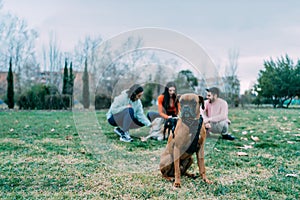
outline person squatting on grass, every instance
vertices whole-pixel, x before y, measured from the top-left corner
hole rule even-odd
[[[164,135],[165,133],[166,128],[170,128],[173,132],[174,131],[177,123],[177,118],[179,113],[180,107],[179,101],[177,97],[177,93],[176,86],[174,82],[168,82],[165,87],[165,88],[164,92],[160,95],[158,97],[158,112],[149,112],[148,111],[147,116],[150,121],[152,121],[156,118],[160,117],[164,119]],[[163,140],[165,138],[165,134],[164,136]]]
[[[228,128],[230,123],[231,123],[229,119],[228,118],[228,105],[226,101],[219,97],[220,93],[220,92],[219,88],[215,87],[211,87],[213,88],[206,89],[207,93],[207,99],[205,102],[205,109],[200,109],[201,113],[203,117],[204,123],[208,133],[210,132],[215,133],[220,133],[222,134],[222,138],[228,140],[233,140],[236,138],[228,133]]]
[[[165,88],[164,92],[160,95],[158,97],[158,112],[149,112],[147,115],[148,119],[152,122],[155,118],[160,117],[164,118],[165,120],[169,119],[173,117],[178,117],[179,109],[180,111],[180,105],[177,96],[177,91],[176,86],[174,82],[168,82],[165,87]]]
[[[113,131],[120,136],[120,140],[126,142],[130,142],[134,140],[130,136],[129,129],[139,128],[145,126],[151,127],[151,123],[144,114],[143,107],[141,102],[141,98],[143,94],[143,87],[135,83],[130,89],[122,91],[120,95],[115,97],[111,106],[106,115],[109,124],[116,127]]]

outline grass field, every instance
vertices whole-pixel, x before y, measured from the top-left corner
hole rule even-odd
[[[158,169],[159,157],[166,143],[152,140],[141,142],[138,137],[147,134],[148,128],[131,131],[135,141],[131,143],[122,143],[105,120],[105,111],[85,113],[81,112],[49,112],[45,111],[17,112],[0,112],[0,199],[7,199],[227,199],[300,199],[300,118],[300,109],[232,109],[229,114],[232,121],[230,130],[238,139],[234,141],[226,141],[219,139],[217,135],[207,139],[205,150],[207,177],[215,183],[208,185],[200,179],[182,178],[182,187],[178,189],[173,188],[172,183],[162,179]],[[195,163],[190,171],[198,173]]]

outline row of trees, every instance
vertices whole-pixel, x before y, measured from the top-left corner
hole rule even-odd
[[[295,65],[290,56],[286,55],[281,57],[276,60],[271,59],[264,61],[264,69],[259,71],[259,75],[258,82],[255,86],[255,90],[258,94],[257,96],[256,103],[259,104],[261,103],[263,98],[267,100],[272,103],[274,108],[279,107],[279,108],[288,107],[291,103],[293,99],[300,96],[300,61],[299,59]]]
[[[54,85],[48,84],[35,84],[29,89],[18,96],[17,103],[21,109],[63,109],[72,108],[74,99],[73,96],[73,91],[75,75],[73,73],[72,66],[72,62],[70,62],[70,67],[68,71],[68,64],[66,58],[65,63],[63,78],[63,83],[62,92],[59,92],[58,88]],[[15,103],[14,86],[14,78],[12,70],[12,63],[10,58],[8,75],[7,76],[7,93],[5,101],[10,109],[14,108]],[[85,62],[85,70],[82,78],[83,84],[83,102],[84,108],[89,108],[90,103],[89,94],[89,77],[87,69],[87,62]]]

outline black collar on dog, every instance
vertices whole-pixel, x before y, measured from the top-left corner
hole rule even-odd
[[[197,147],[200,134],[201,126],[202,128],[203,119],[201,115],[200,116],[199,120],[197,119],[182,119],[183,123],[184,123],[189,127],[190,131],[192,134],[193,139],[189,147],[186,151],[186,153],[191,154],[195,153],[197,151]]]

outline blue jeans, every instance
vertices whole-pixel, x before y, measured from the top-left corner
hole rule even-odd
[[[128,129],[132,129],[139,128],[145,126],[144,124],[140,122],[137,118],[134,117],[134,112],[133,108],[129,107],[118,113],[112,115],[108,120],[109,124],[113,126],[118,126],[125,132],[130,130]]]

